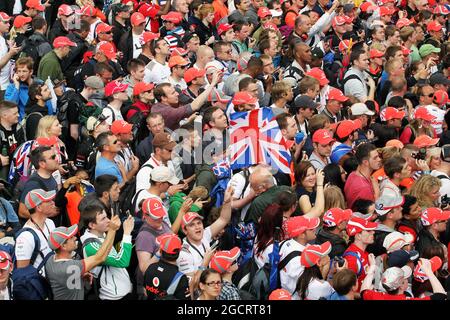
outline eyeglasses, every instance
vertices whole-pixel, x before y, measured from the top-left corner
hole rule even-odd
[[[108,32],[104,32],[101,34],[112,34],[112,32],[110,31]]]
[[[56,156],[58,155],[54,154],[53,155],[49,157],[49,159],[54,160],[58,157]]]
[[[214,282],[209,282],[205,284],[210,287],[214,287],[216,286],[220,287],[224,284],[223,283],[222,281],[214,281],[216,282],[212,281]]]
[[[426,94],[422,94],[422,96],[429,97],[430,98],[434,96],[434,93],[431,93],[427,95]]]

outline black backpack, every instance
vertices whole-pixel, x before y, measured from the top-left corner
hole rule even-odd
[[[118,202],[119,204],[119,210],[122,214],[129,213],[134,216],[135,212],[137,197],[140,191],[136,194],[136,179],[134,176],[131,180],[127,181],[121,189]],[[153,165],[147,164],[143,166],[140,168],[149,167],[153,169]]]
[[[123,118],[129,123],[133,125],[132,131],[134,139],[133,144],[133,150],[136,150],[138,143],[148,135],[148,131],[146,125],[146,117],[142,111],[137,107],[128,103],[122,106],[121,111]],[[135,110],[136,112],[127,120],[127,115],[130,110]]]
[[[73,100],[77,95],[76,92],[75,92],[71,90],[67,90],[59,100],[58,98],[57,107],[57,113],[56,115],[59,122],[62,126],[63,128],[68,129],[69,129],[69,124],[67,116],[68,107],[69,101]]]
[[[178,300],[175,296],[174,294],[177,288],[182,276],[185,274],[181,272],[177,272],[173,279],[172,280],[166,292],[166,295],[162,297],[157,296],[155,299],[156,300]]]
[[[45,42],[42,42],[31,36],[24,40],[23,45],[22,43],[23,48],[20,54],[20,57],[29,57],[33,59],[33,73],[36,74],[38,70],[39,64],[44,54],[40,55],[38,47]]]

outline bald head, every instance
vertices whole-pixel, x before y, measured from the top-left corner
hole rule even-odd
[[[209,62],[214,60],[214,58],[215,58],[213,49],[205,45],[200,45],[197,52],[197,63],[201,68],[205,68],[206,64]]]
[[[261,166],[257,166],[250,175],[249,180],[249,182],[251,187],[255,192],[258,195],[266,191],[271,188],[274,184],[273,180],[273,176],[269,169],[265,167]]]

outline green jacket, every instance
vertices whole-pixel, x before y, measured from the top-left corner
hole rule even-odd
[[[49,76],[52,81],[56,79],[60,80],[64,80],[64,75],[61,68],[60,61],[54,50],[52,50],[43,56],[39,64],[37,76],[40,80],[46,81]]]
[[[182,198],[187,196],[183,193],[182,192],[178,192],[169,198],[170,206],[168,214],[169,214],[169,218],[171,223],[174,223],[178,215],[178,213],[181,207],[185,200]],[[192,205],[190,211],[191,212],[199,212],[202,216],[201,210],[202,209],[195,205]]]
[[[212,170],[210,165],[206,164],[202,164],[202,165],[196,168],[196,186],[204,186],[208,191],[208,193],[210,193],[212,189],[217,183],[217,179]]]
[[[276,202],[279,193],[283,191],[291,190],[293,189],[287,186],[282,185],[280,186],[274,186],[254,199],[250,207],[244,220],[246,222],[251,222],[258,223],[258,220],[262,215],[267,206],[271,204]]]

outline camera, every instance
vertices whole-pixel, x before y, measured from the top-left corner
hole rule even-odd
[[[416,153],[411,154],[412,158],[419,160],[425,160],[426,158],[427,151],[426,148],[420,148],[418,152]]]
[[[334,259],[339,267],[343,267],[345,263],[345,259],[341,257],[337,256]]]
[[[450,204],[450,196],[449,198],[447,194],[445,194],[445,195],[441,197],[441,209],[445,208],[446,207]]]

